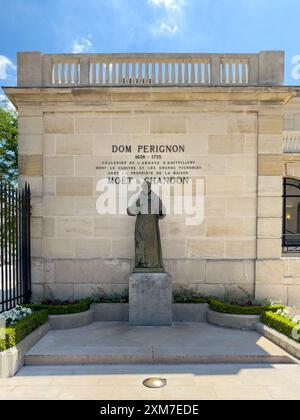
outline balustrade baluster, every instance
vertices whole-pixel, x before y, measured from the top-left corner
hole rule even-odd
[[[51,78],[52,84],[55,84],[55,65],[53,62],[51,65]]]
[[[172,68],[171,73],[172,71],[171,78],[172,83],[176,83],[176,70],[175,68],[176,64],[174,61],[172,64]]]
[[[209,65],[210,64],[206,63],[204,65],[204,82],[205,84],[209,84]]]
[[[55,83],[58,84],[59,84],[60,81],[59,76],[59,67],[58,69],[59,64],[57,63],[55,63]]]
[[[117,63],[113,62],[112,67],[112,83],[116,83],[117,79],[116,70],[116,64]]]
[[[162,62],[159,62],[159,66],[158,77],[158,83],[162,83]]]
[[[238,84],[241,82],[240,71],[240,65],[241,64],[237,63],[235,65],[235,83]]]
[[[125,64],[125,83],[129,83],[129,64],[127,61]]]
[[[185,69],[184,74],[184,82],[187,83],[189,82],[189,70],[188,68],[189,64],[190,63],[186,62],[184,64]]]
[[[149,62],[146,62],[145,67],[145,83],[147,83],[148,85],[149,81]]]
[[[61,82],[63,85],[66,81],[65,76],[65,63],[62,63],[61,66]]]
[[[99,74],[98,81],[99,83],[103,83],[103,64],[101,63],[99,63]]]
[[[196,65],[193,61],[191,64],[191,83],[195,83],[196,82],[195,71],[195,65]]]
[[[226,84],[227,79],[226,70],[226,65],[223,61],[222,63],[222,83],[225,84]]]
[[[77,63],[75,63],[74,72],[74,83],[79,83],[79,64]]]
[[[131,82],[132,84],[136,84],[136,62],[133,62],[132,65],[132,78]]]
[[[105,63],[106,68],[105,77],[105,82],[108,83],[109,83],[110,79],[110,63],[108,62]]]
[[[198,83],[203,83],[203,72],[202,63],[198,63]]]
[[[153,85],[155,82],[156,84],[156,64],[154,61],[152,64],[152,75],[151,77]]]
[[[142,68],[142,62],[141,62],[139,63],[138,64],[138,83],[142,83],[143,79]]]
[[[68,66],[68,70],[67,83],[69,83],[69,84],[73,82],[72,77],[72,63],[68,63],[67,66]]]
[[[167,61],[165,64],[165,83],[168,83],[169,81],[169,64]]]
[[[121,84],[123,83],[123,72],[122,70],[123,64],[121,61],[119,64],[118,79],[118,83]]]
[[[246,83],[247,79],[246,81],[246,68],[247,64],[246,63],[242,63],[242,83]]]
[[[228,77],[228,81],[231,85],[234,81],[233,76],[233,68],[234,64],[233,63],[229,63],[228,66],[229,67],[228,72],[229,73]]]
[[[94,62],[95,63],[91,63],[92,69],[92,83],[95,84],[97,83],[97,76],[96,72],[97,68],[97,64]]]
[[[179,63],[178,66],[178,83],[182,83],[182,63]]]

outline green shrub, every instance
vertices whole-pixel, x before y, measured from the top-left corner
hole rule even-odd
[[[111,294],[107,293],[101,288],[96,288],[98,289],[93,289],[93,292],[91,298],[94,303],[128,303],[129,298],[128,297],[128,292],[129,291],[125,290],[121,293],[115,293]]]
[[[281,305],[257,306],[246,306],[234,305],[223,302],[216,298],[211,297],[207,299],[211,309],[217,312],[224,313],[232,314],[251,315],[260,315],[265,312],[269,311],[274,312],[285,307]]]
[[[89,298],[87,298],[82,300],[75,304],[65,305],[53,305],[35,304],[23,305],[27,307],[28,307],[34,311],[44,310],[47,311],[48,315],[56,315],[71,314],[83,312],[89,310],[92,300]]]
[[[200,296],[197,292],[191,289],[187,289],[182,287],[174,291],[173,298],[174,303],[207,303],[207,301],[204,297]]]
[[[235,292],[230,290],[230,291],[226,290],[224,297],[225,298],[221,298],[222,302],[232,305],[245,307],[246,306],[256,306],[260,307],[263,306],[278,305],[278,302],[272,302],[268,299],[259,299],[255,298],[255,296],[247,290],[240,286],[239,286],[237,290]]]
[[[193,298],[190,303],[198,303],[200,304],[207,303],[207,299],[200,297],[198,298]]]
[[[40,311],[34,312],[30,315],[14,324],[4,329],[5,333],[5,338],[0,339],[0,351],[3,351],[12,347],[13,347],[22,340],[29,334],[36,329],[48,321],[48,315],[47,311]]]
[[[264,312],[261,316],[261,322],[266,325],[285,335],[290,338],[295,339],[293,340],[300,342],[300,337],[297,341],[293,336],[292,333],[295,328],[298,328],[299,333],[300,331],[300,324],[297,324],[286,318],[278,314],[271,312]]]

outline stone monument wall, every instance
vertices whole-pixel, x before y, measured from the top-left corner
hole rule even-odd
[[[174,288],[190,287],[204,294],[222,295],[226,292],[238,291],[240,287],[252,293],[255,288],[255,257],[263,258],[262,267],[257,262],[259,294],[266,296],[274,290],[274,284],[260,284],[260,272],[266,269],[270,257],[272,269],[276,267],[272,259],[281,257],[280,239],[281,229],[280,208],[282,157],[274,145],[280,142],[283,122],[281,106],[257,107],[216,101],[193,104],[174,101],[167,106],[163,103],[147,104],[147,99],[123,103],[117,99],[112,110],[90,104],[84,94],[73,98],[74,104],[61,103],[44,107],[25,107],[20,109],[20,168],[22,180],[30,180],[33,192],[33,282],[35,295],[47,294],[48,286],[57,297],[80,297],[89,295],[93,288],[101,287],[108,292],[120,292],[128,287],[128,276],[133,264],[134,219],[116,215],[100,216],[96,210],[97,197],[96,184],[99,177],[96,168],[102,159],[113,159],[111,145],[185,145],[185,154],[202,164],[197,177],[204,179],[205,197],[204,222],[197,226],[186,226],[184,216],[170,215],[161,222],[162,245],[166,268],[173,276]],[[261,282],[266,282],[263,273]]]
[[[52,293],[60,298],[89,296],[94,289],[101,288],[108,293],[120,293],[128,289],[128,276],[133,267],[134,249],[134,219],[124,214],[99,214],[99,180],[109,177],[117,187],[118,168],[113,168],[115,160],[126,161],[125,167],[135,165],[150,156],[155,176],[160,176],[160,160],[167,162],[164,171],[170,177],[168,163],[175,162],[176,179],[187,177],[202,184],[201,195],[193,183],[192,199],[203,196],[204,216],[201,223],[186,224],[187,214],[170,214],[160,222],[165,268],[172,274],[173,288],[191,288],[203,294],[223,296],[227,293],[247,291],[259,298],[274,298],[291,305],[300,305],[300,265],[298,255],[282,254],[282,184],[284,175],[300,179],[300,104],[296,89],[283,86],[284,72],[284,54],[280,51],[264,51],[256,54],[44,54],[38,52],[18,53],[18,87],[4,89],[18,109],[20,138],[19,145],[20,184],[29,181],[32,189],[32,283],[35,298]],[[176,182],[171,186],[170,199],[175,200],[180,194]],[[186,175],[181,167],[182,161],[193,162]],[[121,203],[125,191],[118,189],[115,195]]]

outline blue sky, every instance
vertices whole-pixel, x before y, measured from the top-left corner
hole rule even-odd
[[[300,0],[0,0],[1,21],[0,30],[0,85],[16,85],[16,52],[37,50],[47,53],[82,52],[257,52],[261,50],[271,50],[282,49],[286,51],[286,84],[300,84],[300,80],[292,77],[292,57],[300,61],[300,30],[299,26]]]

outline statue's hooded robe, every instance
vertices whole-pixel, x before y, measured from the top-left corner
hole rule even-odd
[[[160,272],[164,271],[162,256],[162,252],[159,225],[159,220],[165,217],[166,210],[160,198],[151,190],[148,194],[142,191],[139,197],[134,204],[127,209],[128,216],[137,216],[135,228],[135,271],[156,272]]]

